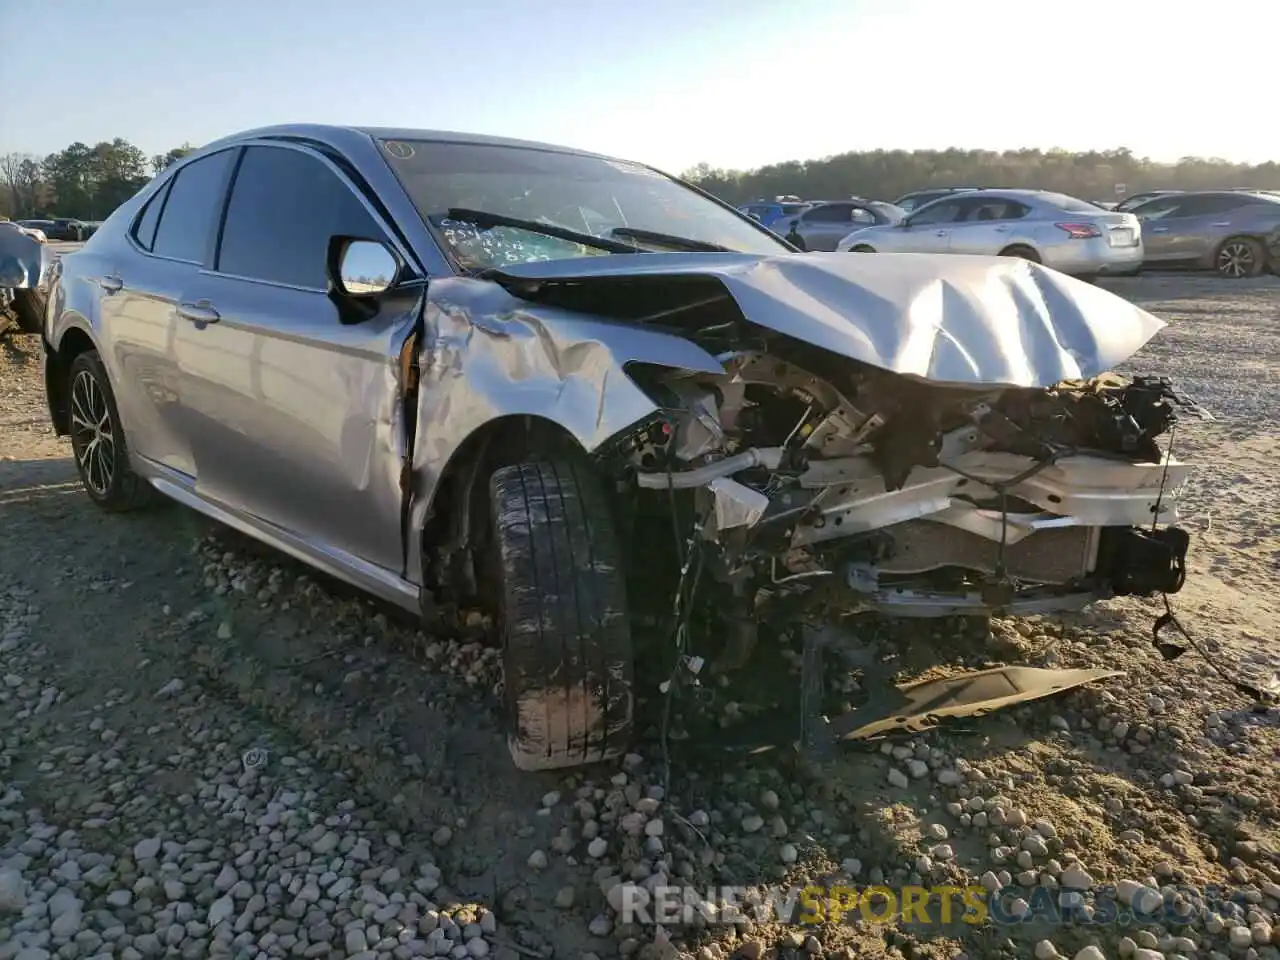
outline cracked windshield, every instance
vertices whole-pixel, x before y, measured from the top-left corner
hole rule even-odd
[[[443,237],[455,259],[467,269],[483,269],[526,262],[644,251],[723,250],[747,253],[778,253],[786,250],[774,235],[675,181],[640,164],[543,149],[438,142],[382,141],[383,152],[423,218]]]

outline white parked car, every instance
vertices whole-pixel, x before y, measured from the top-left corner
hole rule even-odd
[[[922,206],[895,224],[868,227],[851,232],[836,245],[837,252],[905,252],[1019,256],[1077,277],[1133,275],[1141,271],[1144,255],[1141,224],[1134,214],[1110,212],[1094,204],[1062,194],[1029,190],[982,190],[953,194]]]

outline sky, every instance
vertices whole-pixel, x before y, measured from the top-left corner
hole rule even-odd
[[[1064,147],[1072,150],[1124,148],[1162,161],[1193,154],[1253,163],[1280,158],[1280,133],[1269,83],[1280,46],[1280,5],[1266,0],[1170,3],[1131,0],[455,0],[0,0],[0,152],[45,153],[123,136],[150,155],[259,126],[295,121],[410,127],[503,135],[573,146],[645,162],[677,174],[700,162],[737,169],[867,149]]]

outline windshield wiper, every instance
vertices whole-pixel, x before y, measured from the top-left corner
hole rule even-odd
[[[465,208],[451,208],[445,213],[446,218],[472,224],[482,229],[497,227],[506,227],[523,230],[616,253],[636,253],[641,251],[635,245],[561,227],[539,221],[512,217],[497,213]]]
[[[609,235],[660,245],[664,245],[675,249],[696,252],[732,252],[729,248],[709,242],[666,233],[630,227],[619,227],[611,230]]]

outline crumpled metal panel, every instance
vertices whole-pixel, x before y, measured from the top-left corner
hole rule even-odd
[[[36,289],[44,285],[53,256],[44,244],[13,227],[0,225],[0,288],[21,289]]]
[[[940,383],[1048,387],[1065,379],[1086,378],[1107,371],[1131,357],[1165,325],[1161,320],[1108,291],[1037,264],[1013,258],[923,254],[795,254],[772,256],[729,253],[658,253],[533,262],[505,268],[494,278],[519,294],[530,280],[545,281],[525,297],[553,299],[556,284],[665,282],[681,278],[718,279],[749,321],[834,352],[892,372]]]
[[[626,363],[641,362],[713,374],[724,374],[724,367],[710,354],[685,338],[634,325],[621,324],[515,299],[497,284],[463,278],[446,278],[429,283],[420,360],[420,384],[413,466],[414,504],[411,529],[422,530],[429,504],[448,463],[468,436],[495,419],[514,416],[540,417],[560,425],[588,452],[659,409],[623,370]],[[420,582],[418,551],[410,551],[409,579]]]

